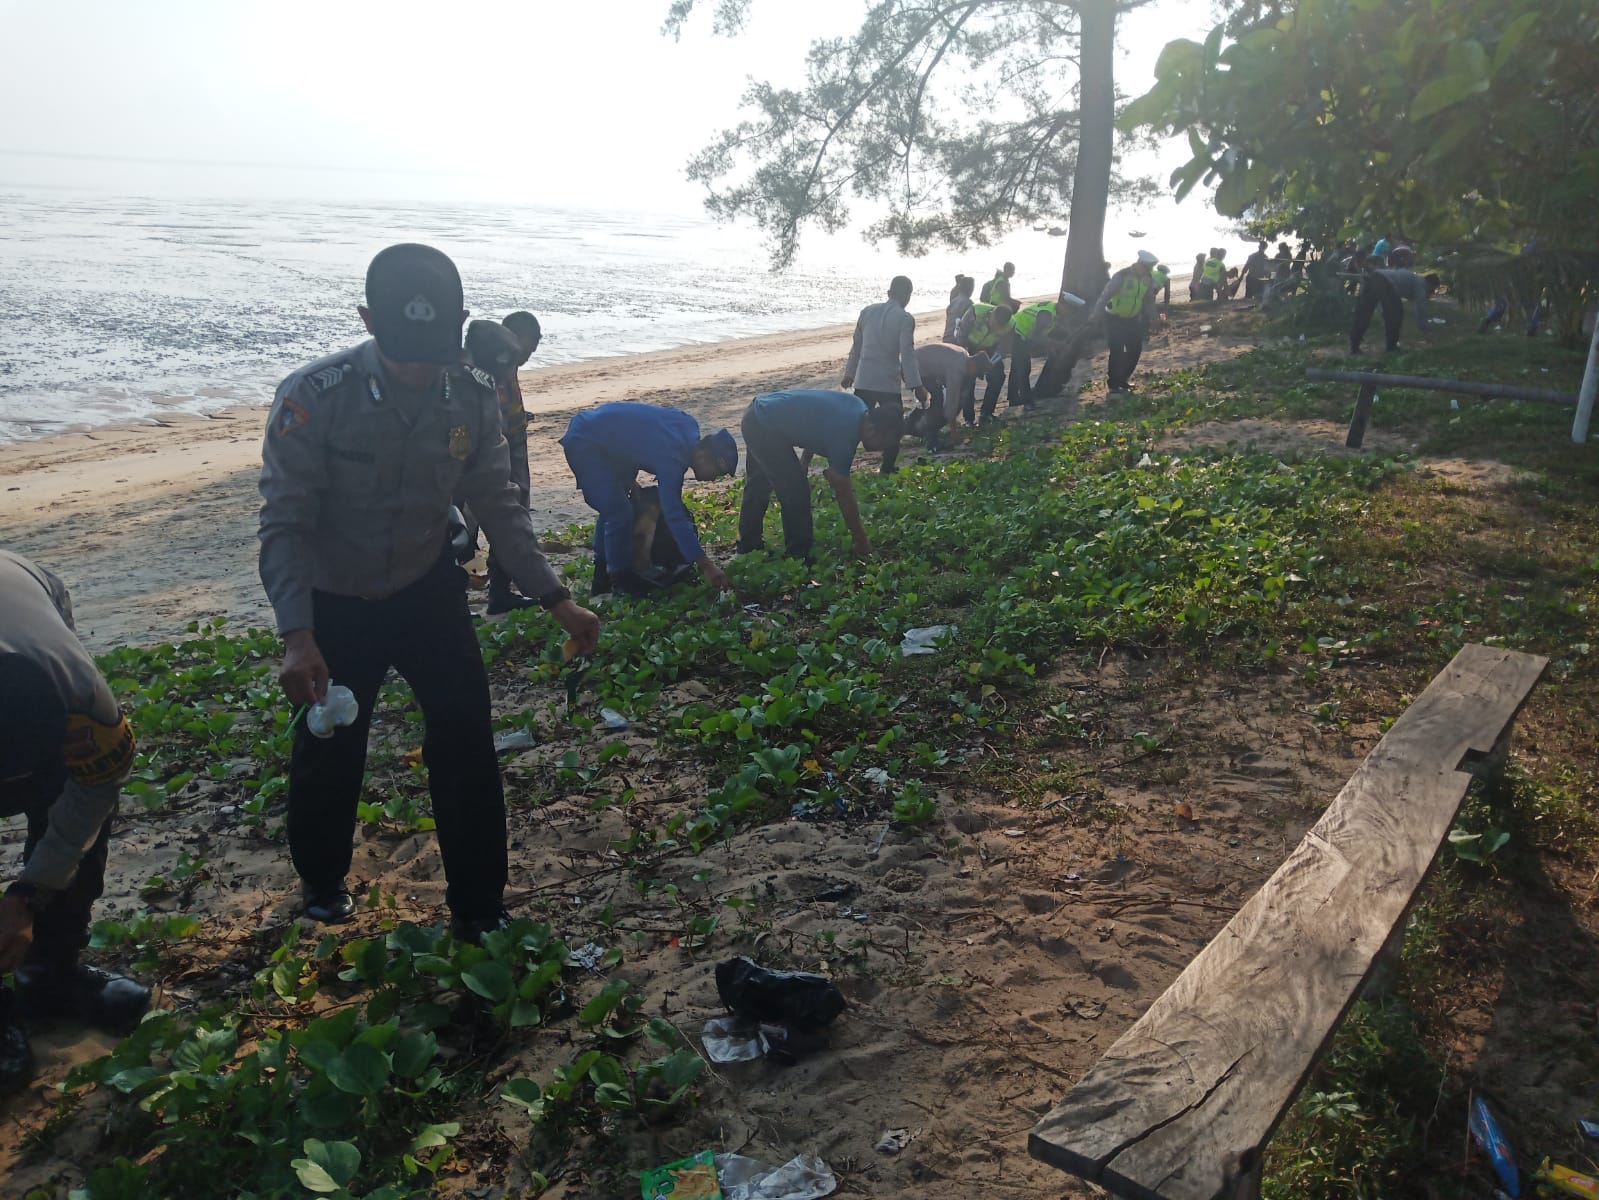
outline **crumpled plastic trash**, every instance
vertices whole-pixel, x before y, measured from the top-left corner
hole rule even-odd
[[[908,1129],[888,1129],[874,1146],[878,1152],[888,1155],[896,1155],[908,1145],[912,1139],[912,1135]]]
[[[1154,467],[1155,463],[1151,456],[1146,452],[1141,457],[1139,461],[1136,465],[1139,468],[1149,468]]]
[[[592,971],[597,970],[603,962],[606,952],[604,947],[594,942],[590,942],[570,952],[568,959],[568,964]]]
[[[830,1024],[846,1007],[844,996],[832,981],[819,974],[777,970],[762,966],[748,957],[741,956],[716,964],[715,973],[718,995],[724,1005],[739,1017],[759,1022],[785,1023],[803,1028],[816,1028]]]
[[[737,1154],[716,1154],[715,1163],[724,1200],[817,1200],[832,1193],[837,1188],[837,1181],[828,1164],[816,1156],[801,1154],[778,1168],[772,1169],[755,1160]]]
[[[958,627],[951,625],[936,625],[905,630],[901,646],[902,657],[907,657],[934,653],[937,648],[936,643],[958,632]]]
[[[346,686],[335,684],[328,686],[325,700],[310,707],[306,714],[306,727],[313,735],[321,739],[331,738],[336,728],[351,726],[359,715],[359,706],[351,690]]]
[[[746,1022],[737,1017],[715,1017],[707,1020],[702,1030],[702,1042],[707,1056],[713,1063],[730,1063],[756,1060],[764,1056],[758,1026],[753,1028]]]
[[[629,727],[629,723],[625,716],[613,708],[605,707],[600,710],[601,719],[608,728],[616,730],[624,730]]]
[[[509,729],[501,732],[495,736],[494,745],[497,753],[504,753],[513,751],[530,749],[536,746],[536,740],[530,730],[522,729]]]
[[[865,769],[862,773],[864,779],[880,787],[887,787],[890,780],[890,774],[886,769],[879,767]]]

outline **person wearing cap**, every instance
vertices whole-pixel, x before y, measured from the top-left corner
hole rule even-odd
[[[508,443],[512,479],[518,489],[521,502],[526,508],[530,499],[530,472],[527,445],[527,418],[516,373],[528,356],[522,340],[504,323],[476,319],[467,326],[465,345],[467,362],[478,374],[480,383],[494,388],[503,431]],[[537,601],[516,592],[507,569],[491,543],[487,562],[488,583],[487,616],[497,616],[522,608],[537,606]],[[478,523],[474,513],[468,517],[468,544],[475,548]],[[470,506],[463,506],[470,515]]]
[[[823,474],[833,491],[858,558],[870,556],[871,545],[860,516],[850,476],[857,446],[875,452],[897,444],[900,434],[900,417],[882,407],[869,410],[861,399],[842,391],[800,389],[757,395],[740,421],[749,460],[739,519],[738,553],[742,554],[764,549],[764,519],[774,494],[780,507],[786,554],[809,561],[813,540],[813,518],[809,478],[795,448],[823,456],[829,463]]]
[[[1102,317],[1109,350],[1108,390],[1112,393],[1129,391],[1131,378],[1141,354],[1145,335],[1157,315],[1156,297],[1151,274],[1159,259],[1150,251],[1140,251],[1135,263],[1114,273],[1094,306],[1093,316]]]
[[[656,477],[661,517],[684,560],[697,566],[706,582],[719,591],[729,588],[726,574],[701,546],[693,520],[681,500],[684,481],[689,470],[702,482],[735,474],[738,460],[737,442],[726,428],[702,437],[696,419],[680,409],[622,400],[603,404],[573,416],[560,442],[585,502],[597,513],[594,541],[596,592],[606,583],[635,594],[653,590],[650,581],[639,574],[633,549],[635,512],[629,496],[641,470]]]
[[[457,936],[474,940],[502,923],[507,863],[505,806],[495,752],[487,678],[465,592],[466,578],[446,543],[453,496],[469,503],[514,582],[550,612],[584,654],[597,645],[598,617],[576,605],[540,549],[530,516],[511,477],[510,456],[492,386],[482,383],[462,361],[463,289],[453,262],[432,247],[404,243],[379,252],[368,269],[361,317],[373,339],[299,369],[280,384],[268,417],[261,474],[260,575],[286,646],[280,680],[290,703],[305,706],[324,700],[331,678],[355,693],[358,720],[323,740],[296,724],[289,774],[288,837],[308,916],[323,923],[348,920],[355,909],[346,885],[373,704],[390,666],[411,684],[425,721],[423,749],[447,883],[446,899]]]
[[[948,425],[952,447],[961,445],[961,435],[955,418],[961,407],[966,384],[988,370],[989,365],[987,355],[981,352],[970,354],[959,346],[943,343],[930,343],[917,348],[915,352],[919,371],[930,397],[930,406],[919,414],[913,414],[914,431],[923,436],[930,449],[936,449],[938,429]]]
[[[851,389],[871,410],[880,407],[893,414],[896,423],[903,420],[902,382],[914,391],[919,402],[926,404],[928,397],[915,362],[915,318],[906,310],[914,288],[906,276],[896,276],[890,283],[886,300],[866,307],[859,314],[842,379],[842,388]],[[898,439],[882,453],[880,473],[891,474],[897,467]]]
[[[88,939],[92,906],[102,893],[112,825],[122,786],[135,762],[134,736],[105,679],[75,634],[69,593],[58,577],[24,558],[0,550],[0,817],[24,815],[28,826],[21,871],[0,899],[0,974],[14,971],[14,989],[0,989],[0,1091],[16,1090],[31,1079],[33,1062],[26,1034],[16,1018],[31,1022],[64,1018],[123,1034],[136,1025],[149,1006],[150,990],[132,979],[77,962]]]
[[[1164,264],[1158,263],[1154,266],[1151,277],[1153,285],[1156,292],[1161,295],[1161,303],[1169,306],[1171,302],[1171,272]]]

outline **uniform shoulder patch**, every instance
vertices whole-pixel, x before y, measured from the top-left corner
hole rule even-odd
[[[478,384],[492,392],[497,391],[497,386],[492,376],[480,368],[470,365],[466,365],[465,370]]]

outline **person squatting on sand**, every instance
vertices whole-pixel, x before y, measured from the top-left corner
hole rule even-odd
[[[505,806],[494,748],[488,682],[466,596],[466,574],[456,563],[447,538],[452,496],[469,501],[514,582],[547,609],[585,654],[597,645],[599,618],[575,604],[540,549],[529,513],[514,482],[494,389],[478,381],[461,360],[464,310],[460,278],[452,261],[432,247],[403,243],[380,252],[369,266],[361,315],[373,339],[297,370],[279,386],[268,417],[261,474],[260,575],[286,646],[280,680],[290,702],[306,706],[324,699],[331,679],[353,691],[359,710],[355,722],[321,739],[297,722],[289,770],[288,833],[292,861],[303,883],[306,915],[322,923],[349,920],[355,907],[346,886],[373,704],[391,665],[410,683],[425,719],[423,750],[447,883],[446,898],[456,935],[473,940],[503,923],[507,860]]]
[[[149,1006],[150,990],[136,981],[77,962],[88,939],[92,906],[102,893],[111,831],[121,790],[134,764],[135,738],[107,683],[76,635],[68,590],[56,576],[20,556],[0,551],[0,818],[24,814],[28,826],[21,873],[0,898],[0,974],[14,971],[14,989],[0,989],[0,1094],[22,1088],[33,1076],[33,1057],[22,1022],[76,1021],[122,1035],[136,1025]]]

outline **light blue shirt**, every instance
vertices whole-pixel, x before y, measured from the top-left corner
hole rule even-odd
[[[788,440],[790,444],[825,458],[832,470],[841,475],[849,475],[859,442],[862,419],[867,411],[864,402],[848,392],[799,389],[764,394],[756,397],[753,406],[762,423]]]

